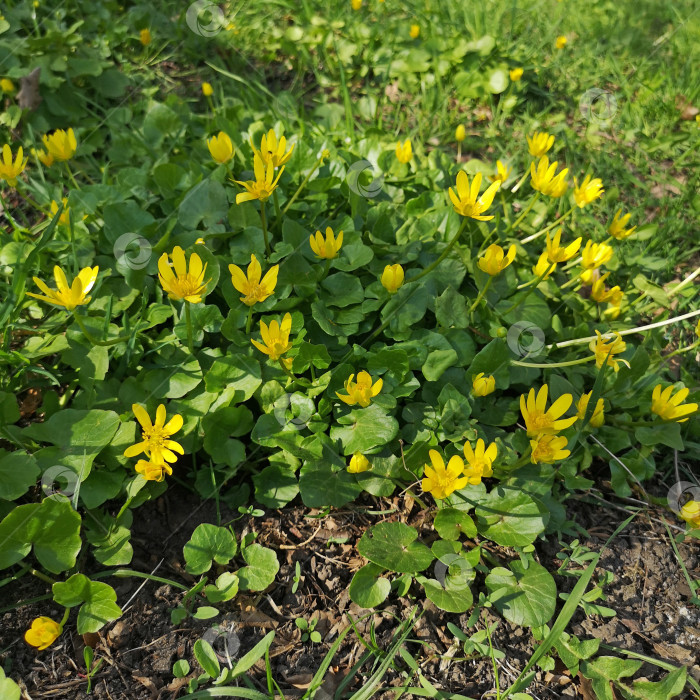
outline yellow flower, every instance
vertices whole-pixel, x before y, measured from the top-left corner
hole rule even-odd
[[[409,33],[411,38],[414,39],[418,38],[420,34],[420,26],[416,24],[412,24],[410,28],[410,32]]]
[[[362,5],[362,0],[351,0],[351,6],[353,10],[357,11],[361,9]]]
[[[574,178],[574,199],[579,208],[582,208],[586,205],[591,203],[602,196],[604,191],[602,181],[599,177],[591,179],[591,175],[587,175],[579,187],[576,178]]]
[[[201,259],[197,253],[191,253],[188,270],[187,261],[183,249],[179,246],[175,246],[172,253],[172,267],[169,261],[169,257],[166,252],[158,259],[159,281],[171,300],[185,300],[191,303],[200,303],[208,282],[204,280],[207,264],[203,264]]]
[[[11,94],[15,92],[15,85],[11,80],[7,78],[2,78],[4,79],[0,79],[0,89],[3,93],[7,94]]]
[[[571,454],[570,450],[563,449],[567,446],[567,438],[562,436],[552,435],[542,435],[530,441],[532,453],[531,456],[531,463],[536,464],[541,463],[550,464],[566,458]]]
[[[553,145],[555,137],[545,132],[535,132],[532,137],[526,136],[529,152],[534,158],[539,158],[545,155]]]
[[[348,466],[347,471],[351,473],[361,473],[369,470],[371,465],[369,461],[363,454],[359,452],[355,452],[351,458]]]
[[[612,257],[614,252],[612,247],[605,243],[595,243],[589,239],[583,249],[581,254],[582,260],[581,264],[587,271],[599,267],[609,261]]]
[[[470,187],[468,175],[463,171],[459,171],[456,178],[456,184],[457,194],[450,186],[449,195],[456,212],[462,216],[468,217],[483,221],[491,220],[495,216],[482,216],[483,212],[489,208],[501,184],[500,180],[491,184],[479,198],[479,190],[481,185],[482,177],[480,172],[475,175]]]
[[[15,186],[17,177],[22,173],[26,166],[28,158],[24,158],[23,148],[20,146],[17,151],[17,155],[13,163],[12,152],[9,144],[4,144],[2,150],[2,161],[0,161],[0,180],[5,179],[10,186]]]
[[[603,337],[597,329],[596,331],[597,339],[590,342],[589,347],[591,351],[595,354],[596,362],[596,366],[599,370],[605,364],[612,366],[615,372],[619,371],[619,362],[629,365],[625,360],[615,360],[613,355],[623,353],[626,349],[626,344],[622,339],[619,333],[607,334]]]
[[[555,45],[556,49],[562,49],[566,46],[567,42],[567,37],[563,35],[561,35],[556,38]]]
[[[386,265],[381,277],[381,285],[390,293],[394,293],[402,286],[404,279],[404,270],[400,264]]]
[[[271,163],[274,168],[285,165],[290,159],[294,150],[295,144],[292,145],[289,151],[285,152],[287,141],[283,135],[278,141],[274,130],[270,129],[267,134],[262,136],[260,151],[256,150],[251,137],[250,142],[251,147],[256,155],[260,157],[264,165],[267,166]]]
[[[50,152],[47,152],[42,149],[39,150],[32,148],[31,151],[33,155],[37,157],[44,166],[49,167],[53,165],[54,159]]]
[[[466,130],[465,125],[461,124],[456,127],[455,133],[455,137],[456,141],[460,143],[465,140],[466,136]]]
[[[357,382],[352,381],[355,375],[352,373],[345,383],[346,396],[336,392],[337,397],[345,403],[351,406],[357,404],[364,408],[370,405],[372,398],[379,394],[383,386],[383,381],[380,377],[373,385],[371,375],[365,371],[361,371],[357,376]]]
[[[638,227],[634,226],[629,229],[625,229],[626,226],[631,216],[630,212],[622,216],[621,217],[622,211],[621,209],[615,213],[613,221],[610,224],[608,228],[608,233],[617,240],[622,240],[632,235]]]
[[[461,476],[464,470],[464,461],[456,455],[451,458],[446,466],[443,458],[437,450],[430,450],[429,455],[433,466],[424,465],[424,477],[422,483],[422,491],[430,493],[437,499],[444,499],[456,490],[464,488],[470,480],[465,476]]]
[[[527,435],[531,437],[541,435],[552,435],[571,426],[577,420],[576,416],[559,420],[561,416],[567,412],[573,401],[573,396],[569,394],[563,394],[546,410],[548,391],[548,385],[544,384],[540,389],[536,396],[534,388],[530,389],[529,394],[520,396],[520,407],[526,427]]]
[[[695,329],[695,333],[700,339],[700,319],[699,319]]]
[[[247,269],[247,277],[238,265],[230,264],[229,268],[232,278],[232,283],[235,289],[244,295],[239,299],[249,306],[263,301],[273,294],[276,286],[279,269],[279,265],[272,266],[261,280],[262,269],[254,254],[251,254],[251,261]]]
[[[203,82],[201,86],[202,92],[205,97],[209,97],[213,95],[213,88],[211,84],[207,82]]]
[[[330,158],[331,154],[329,149],[323,149],[321,153],[321,161],[326,160]]]
[[[513,243],[505,255],[502,248],[496,244],[491,244],[485,251],[483,256],[478,261],[478,267],[491,276],[496,276],[513,262],[516,254],[516,247]]]
[[[474,450],[468,442],[464,447],[464,455],[468,466],[465,466],[464,473],[467,477],[469,484],[476,485],[480,484],[483,477],[489,477],[493,475],[492,465],[497,456],[497,445],[493,443],[486,447],[483,439],[479,438],[477,442]]]
[[[541,254],[536,265],[532,269],[535,276],[539,278],[540,276],[544,280],[548,278],[556,269],[556,263],[550,263],[547,252],[545,249]]]
[[[63,210],[59,219],[59,223],[66,226],[69,226],[70,220],[70,209],[67,205],[67,198],[62,198]],[[58,203],[54,200],[52,200],[50,206],[50,214],[52,218],[57,214],[59,207]]]
[[[608,290],[605,287],[605,282],[610,273],[606,273],[593,282],[591,289],[591,297],[598,303],[610,302],[614,306],[620,306],[624,293],[618,285]]]
[[[143,46],[147,46],[151,44],[152,39],[150,30],[148,28],[140,29],[139,38],[140,42]]]
[[[547,249],[547,256],[550,262],[555,263],[564,262],[570,260],[578,251],[581,245],[582,240],[581,236],[564,248],[561,245],[562,228],[559,228],[552,239],[547,231],[546,247]]]
[[[234,156],[234,148],[230,137],[224,132],[220,130],[219,134],[207,140],[207,145],[212,158],[219,163],[226,163]]]
[[[251,343],[259,350],[268,356],[271,360],[275,361],[292,348],[292,344],[289,340],[292,322],[291,315],[287,312],[283,317],[281,323],[276,320],[272,320],[268,326],[264,321],[260,320],[260,331],[262,343],[251,338]]]
[[[69,286],[64,271],[58,266],[54,266],[54,277],[57,289],[52,291],[41,279],[34,277],[34,282],[44,294],[44,296],[28,292],[27,295],[55,305],[64,307],[70,311],[81,305],[86,305],[92,297],[85,296],[94,286],[99,270],[97,266],[93,268],[88,267],[82,269]]]
[[[73,129],[69,128],[67,131],[60,129],[55,130],[51,135],[44,135],[42,138],[46,151],[52,156],[55,161],[61,162],[70,160],[75,154],[77,147],[77,141]]]
[[[532,187],[543,194],[556,198],[563,196],[568,186],[566,182],[566,176],[569,172],[567,167],[555,175],[558,162],[556,161],[550,164],[547,155],[541,157],[536,169],[534,161],[531,165],[530,170]]]
[[[198,244],[205,245],[205,240],[201,237],[200,237],[196,239],[195,244]]]
[[[600,398],[597,402],[589,422],[590,425],[594,427],[601,427],[604,423],[604,399]],[[591,391],[582,395],[576,404],[577,412],[577,419],[583,421],[586,413],[587,408],[593,392]]]
[[[284,170],[284,166],[280,168],[276,178],[274,176],[275,167],[272,160],[269,160],[266,167],[260,155],[257,152],[254,157],[254,168],[255,180],[245,182],[239,181],[234,181],[246,188],[246,192],[238,193],[236,197],[236,204],[243,202],[257,199],[264,202],[272,195]]]
[[[652,395],[651,411],[659,416],[666,421],[686,422],[689,416],[698,410],[698,403],[683,404],[689,393],[689,388],[682,388],[673,396],[674,387],[670,386],[662,391],[662,384],[658,384],[654,389]]]
[[[147,411],[138,404],[132,404],[132,410],[142,429],[142,441],[128,447],[124,452],[125,457],[129,458],[145,453],[153,464],[161,464],[165,462],[173,463],[178,459],[175,453],[184,454],[184,450],[179,443],[171,439],[172,435],[179,431],[183,425],[182,415],[176,414],[166,423],[166,408],[164,404],[157,406],[155,423],[152,423]]]
[[[325,241],[321,232],[317,230],[315,234],[310,236],[310,246],[315,255],[322,259],[331,259],[336,258],[342,246],[343,236],[343,231],[338,232],[337,239],[331,227],[327,227],[326,232]]]
[[[510,80],[513,82],[517,82],[521,79],[524,72],[522,68],[518,67],[509,71]]]
[[[473,388],[472,392],[474,396],[481,397],[485,396],[491,393],[495,390],[495,378],[490,375],[485,377],[485,373],[481,372],[474,377],[472,384]]]
[[[692,500],[683,505],[680,512],[680,517],[690,525],[694,529],[700,529],[700,502]]]
[[[41,651],[48,647],[59,637],[62,632],[62,626],[50,618],[41,616],[34,619],[31,624],[30,629],[26,631],[24,637],[26,642]]]
[[[395,150],[396,156],[400,163],[406,164],[411,160],[413,156],[412,147],[410,140],[406,139],[403,144],[400,141],[398,142]]]
[[[151,481],[162,482],[166,474],[169,476],[172,475],[172,467],[168,464],[164,462],[154,462],[140,459],[135,466],[135,471],[143,476],[146,480]]]
[[[511,168],[510,168],[500,160],[497,160],[496,166],[497,170],[496,174],[488,176],[489,180],[492,182],[500,181],[503,185],[508,178],[511,172]]]

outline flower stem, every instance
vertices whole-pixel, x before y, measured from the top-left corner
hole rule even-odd
[[[246,327],[245,332],[247,336],[248,334],[249,336],[252,323],[253,311],[253,305],[251,305],[250,307],[249,305],[249,310],[247,318]]]
[[[507,314],[512,312],[526,300],[527,300],[532,293],[544,279],[547,274],[548,270],[545,270],[541,275],[537,277],[528,290],[517,302],[513,304],[510,308],[503,312],[503,315],[507,315]]]
[[[75,189],[80,190],[80,187],[75,179],[75,178],[69,166],[67,161],[63,161],[70,180],[73,185]]]
[[[515,360],[511,360],[512,365],[536,368],[540,368],[547,369],[572,366],[586,363],[595,359],[595,355],[591,355],[591,356],[576,360],[556,363],[529,363]]]
[[[190,305],[188,301],[184,301],[185,307],[185,311],[187,330],[187,339],[188,347],[190,354],[194,354],[193,347],[193,332],[192,327]]]
[[[88,340],[91,343],[96,346],[108,347],[119,343],[129,341],[130,335],[120,336],[111,340],[101,341],[95,338],[86,328],[79,315],[73,312],[73,317],[79,326],[83,334]]]
[[[530,211],[540,196],[540,192],[537,190],[527,206],[516,220],[506,229],[506,233],[510,231],[515,229],[523,220]]]
[[[324,159],[322,155],[317,161],[299,186],[297,190],[292,197],[287,203],[281,213],[281,215],[285,215],[290,207],[296,200],[312,176],[322,164]],[[278,218],[274,224],[279,225],[281,216]]]
[[[264,242],[267,255],[270,256],[272,252],[269,241],[268,234],[266,217],[265,210],[265,202],[261,202],[261,207],[260,212],[261,220],[261,224],[263,232]]]
[[[700,315],[700,309],[680,316],[650,324],[616,332],[621,336],[624,336],[649,330],[654,328],[661,327],[685,320],[689,318],[695,317]],[[597,339],[597,336],[588,336],[588,337],[569,340],[558,343],[553,343],[547,346],[547,349],[568,347],[574,345],[586,343]]]
[[[477,307],[481,301],[488,290],[493,280],[493,276],[489,276],[484,286],[478,295],[474,303],[470,306],[469,311],[470,315]]]
[[[460,227],[456,235],[451,239],[446,247],[436,261],[435,261],[415,277],[405,280],[405,284],[413,283],[432,272],[442,261],[448,255],[459,239],[465,228],[468,222],[468,218],[464,218]]]
[[[273,200],[275,212],[275,218],[276,216],[275,222],[276,226],[281,219],[281,213],[278,196],[277,189],[273,190]]]
[[[282,358],[279,358],[278,361],[280,365],[280,366],[290,379],[294,382],[296,382],[296,378],[292,372],[288,369],[284,362]]]
[[[574,204],[571,209],[557,219],[555,221],[539,231],[523,239],[522,239],[521,243],[525,244],[534,240],[550,230],[556,226],[560,223],[566,218],[572,214],[576,207]]]

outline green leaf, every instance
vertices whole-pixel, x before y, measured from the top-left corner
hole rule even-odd
[[[340,468],[326,461],[309,461],[301,469],[299,479],[299,488],[302,500],[307,507],[314,508],[320,508],[331,506],[338,508],[353,500],[361,493],[362,489],[352,474],[348,473],[344,466]]]
[[[425,570],[433,560],[434,556],[430,549],[417,540],[418,535],[415,529],[402,523],[395,522],[391,523],[380,523],[364,533],[358,545],[358,551],[360,555],[388,570],[400,573],[413,573]]]
[[[212,561],[222,564],[226,564],[235,556],[237,549],[236,541],[228,529],[207,523],[201,523],[194,531],[190,539],[183,548],[183,553],[186,563],[186,569],[190,574],[198,575],[211,569]]]
[[[350,599],[362,608],[374,608],[381,604],[387,597],[391,589],[391,584],[389,580],[380,575],[385,571],[382,567],[370,562],[358,570],[354,575],[349,588],[349,593]]]
[[[61,448],[61,464],[68,466],[78,474],[81,482],[88,478],[94,458],[111,442],[121,422],[116,412],[96,409],[85,410],[68,408],[55,412],[45,423],[34,423],[22,433],[40,442],[49,443]]]
[[[658,682],[654,682],[643,680],[637,680],[633,682],[631,689],[625,688],[621,688],[622,695],[629,700],[670,700],[679,696],[683,693],[687,678],[687,667],[680,667],[666,675],[664,679]]]
[[[449,584],[443,585],[439,580],[431,579],[418,575],[417,580],[424,587],[427,598],[433,602],[438,608],[447,612],[462,613],[470,609],[473,603],[473,596],[469,587],[464,585],[454,587]]]
[[[503,546],[524,546],[533,542],[545,529],[548,518],[546,510],[525,493],[517,489],[504,488],[499,486],[491,491],[480,503],[475,512],[477,519],[478,532],[485,537]]]
[[[227,389],[236,391],[232,400],[236,403],[246,401],[251,398],[262,382],[260,365],[258,361],[252,358],[240,354],[236,355],[229,355],[215,359],[205,376],[205,384],[207,391],[214,393],[220,393]]]
[[[453,348],[443,350],[439,349],[430,351],[425,362],[421,368],[421,371],[427,381],[436,381],[443,375],[445,371],[456,364],[458,359],[457,353]]]
[[[6,677],[4,670],[0,665],[0,697],[4,700],[20,700],[21,696],[21,692],[19,687],[13,680]]]
[[[273,509],[282,508],[295,498],[299,491],[299,486],[293,471],[275,464],[266,466],[260,473],[253,476],[253,480],[255,487],[255,497],[261,504]]]
[[[77,621],[77,630],[79,634],[96,632],[109,622],[119,618],[123,612],[116,603],[116,593],[112,587],[107,584],[97,581],[93,581],[83,574],[75,574],[66,581],[53,584],[52,589],[55,603],[69,608],[80,605]]]
[[[262,591],[272,584],[279,569],[279,563],[275,551],[254,543],[245,548],[242,553],[247,565],[236,572],[240,583],[240,589],[246,591]]]
[[[20,419],[20,412],[15,395],[5,392],[0,392],[0,425],[12,425]]]
[[[434,521],[434,528],[443,539],[448,540],[458,540],[461,535],[471,538],[475,537],[477,533],[476,527],[472,519],[465,511],[454,508],[444,508],[438,511]]]
[[[330,436],[333,441],[340,440],[345,456],[358,452],[366,453],[376,447],[384,445],[394,439],[398,432],[398,422],[375,403],[368,406],[370,407],[351,410],[349,414],[338,419],[338,425],[332,426],[330,432]]]
[[[0,569],[6,568],[22,560],[31,550],[33,545],[36,558],[45,568],[54,573],[60,573],[74,567],[82,545],[80,534],[81,518],[64,496],[53,496],[45,499],[41,504],[27,504],[14,508],[0,523]]]
[[[680,424],[677,422],[662,423],[652,424],[648,427],[637,427],[635,430],[635,437],[643,445],[649,446],[664,445],[679,450],[684,450],[684,444],[680,432]]]
[[[228,674],[228,679],[233,679],[241,675],[250,669],[258,660],[262,658],[270,647],[275,635],[274,631],[270,631],[258,644],[256,644],[251,650],[238,660]]]
[[[500,567],[495,568],[486,578],[485,583],[490,593],[490,600],[503,616],[513,624],[535,627],[547,624],[555,612],[557,591],[554,579],[545,568],[535,562],[530,562],[526,570],[519,559],[510,563],[510,570]]]
[[[330,306],[344,307],[354,304],[360,303],[364,298],[364,290],[358,276],[342,272],[331,275],[322,282],[321,287],[329,293],[330,297],[326,303]]]
[[[204,590],[205,595],[208,601],[212,603],[217,603],[224,602],[231,599],[237,595],[239,588],[239,578],[235,573],[225,572],[216,579],[215,585],[207,585]]]
[[[486,375],[493,375],[496,380],[496,386],[500,389],[507,389],[509,385],[510,372],[509,374],[511,355],[504,339],[495,338],[475,356],[467,372],[467,385],[471,385],[473,377],[482,372]]]
[[[435,313],[438,323],[445,328],[467,328],[470,322],[466,299],[458,292],[454,290],[452,286],[448,286],[442,294],[436,299],[435,306]]]
[[[196,230],[201,222],[204,228],[210,228],[221,221],[226,221],[228,210],[228,202],[225,189],[220,183],[210,178],[203,180],[189,190],[180,204],[178,211],[178,221],[185,229]]]
[[[25,494],[35,482],[40,472],[39,468],[34,457],[21,450],[8,453],[0,448],[0,483],[2,487],[0,494],[0,499],[12,501]]]
[[[217,678],[220,673],[220,665],[216,654],[210,643],[203,639],[199,639],[195,642],[193,650],[197,661],[205,672],[212,678]]]
[[[190,670],[190,666],[189,662],[185,659],[180,659],[174,663],[172,671],[174,676],[177,678],[183,678],[189,674]]]

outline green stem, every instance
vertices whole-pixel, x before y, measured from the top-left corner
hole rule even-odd
[[[249,305],[249,310],[247,318],[246,327],[245,331],[246,335],[249,335],[250,333],[252,323],[253,311],[253,305],[251,305],[250,307]]]
[[[78,315],[73,311],[73,317],[78,324],[83,334],[89,342],[96,346],[108,347],[119,343],[128,341],[131,336],[122,336],[106,341],[101,341],[95,338],[87,329]]]
[[[479,293],[475,301],[468,310],[470,314],[475,310],[481,301],[488,290],[493,280],[493,276],[489,276],[489,277],[481,291]]]
[[[273,200],[275,212],[275,224],[280,221],[281,217],[281,213],[278,196],[277,189],[273,190]]]
[[[296,382],[296,378],[292,372],[286,367],[282,358],[279,358],[278,361],[280,365],[280,366],[290,379],[294,382]]]
[[[516,462],[516,463],[511,466],[510,469],[516,469],[522,467],[530,461],[531,451],[531,447],[528,447],[525,453],[524,453],[520,457]]]
[[[528,290],[517,302],[513,304],[510,308],[503,312],[503,315],[506,315],[512,312],[526,300],[544,279],[548,272],[546,269],[532,284]]]
[[[515,360],[511,360],[512,365],[535,368],[544,368],[548,369],[561,367],[565,367],[583,364],[596,359],[594,355],[577,360],[555,363],[529,363]]]
[[[700,339],[690,345],[676,350],[664,356],[664,359],[668,359],[677,355],[690,351],[694,349],[700,345]]]
[[[80,187],[75,179],[75,178],[69,166],[67,161],[63,161],[70,180],[73,185],[75,189],[80,190]]]
[[[36,577],[52,586],[56,581],[45,574],[44,573],[32,568],[29,572]]]
[[[272,253],[269,241],[268,234],[266,217],[265,210],[265,202],[261,202],[261,207],[260,212],[261,220],[261,224],[263,232],[264,242],[267,255],[269,257]]]
[[[67,621],[70,613],[70,608],[65,608],[64,613],[60,623],[58,624],[62,632],[63,628]]]
[[[326,278],[330,270],[330,269],[332,262],[332,258],[327,258],[324,267],[324,269],[321,276],[318,281],[319,284]]]
[[[190,305],[188,301],[184,301],[185,307],[185,311],[187,330],[187,339],[188,347],[190,354],[194,354],[193,347],[193,332],[192,327]]]
[[[573,213],[577,205],[573,205],[571,209],[557,219],[555,221],[539,231],[523,239],[522,239],[521,243],[525,244],[534,240],[550,230],[556,226]]]
[[[285,215],[290,207],[296,200],[310,179],[323,162],[323,155],[317,161],[299,186],[297,190],[292,197],[287,203],[282,211],[282,215]],[[277,227],[280,224],[279,217],[275,223]]]
[[[540,196],[540,192],[537,190],[527,206],[516,220],[506,229],[506,233],[510,231],[515,229],[523,220],[530,211]]]
[[[440,256],[430,265],[415,277],[405,280],[405,284],[413,283],[432,272],[442,261],[448,255],[459,239],[465,228],[468,222],[468,218],[464,218],[462,223],[457,233],[450,241]]]
[[[511,193],[516,193],[524,183],[526,180],[529,174],[529,168],[526,167],[524,175],[521,178],[511,190],[510,189]]]
[[[667,292],[669,298],[677,293],[699,275],[700,275],[700,266],[692,273],[681,282],[677,285]]]

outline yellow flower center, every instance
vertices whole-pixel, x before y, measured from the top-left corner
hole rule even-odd
[[[533,431],[538,431],[549,428],[551,427],[553,422],[549,416],[545,413],[532,415],[530,420]]]
[[[249,305],[262,301],[268,295],[264,288],[259,284],[249,284],[248,290],[243,302]]]
[[[197,294],[201,290],[201,285],[198,279],[189,274],[182,276],[178,276],[174,285],[178,295],[184,298],[185,297]]]

